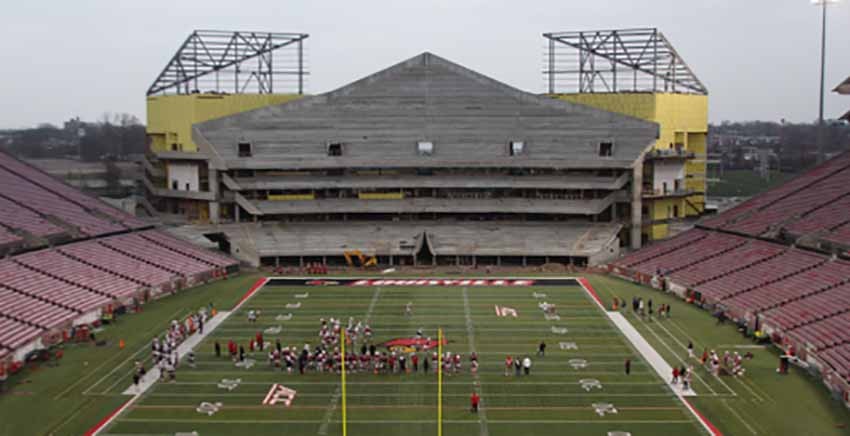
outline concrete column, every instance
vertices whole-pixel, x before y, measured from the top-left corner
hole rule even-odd
[[[303,268],[304,266],[304,258],[303,256],[299,256],[299,266]]]
[[[643,171],[643,159],[641,158],[635,163],[633,168],[631,214],[631,232],[630,236],[632,249],[637,249],[641,248],[642,218],[642,193]]]
[[[241,215],[240,211],[241,207],[237,204],[239,203],[234,203],[233,206],[234,207],[235,219],[236,223],[239,223],[241,220]]]
[[[525,267],[527,266],[527,256],[523,256],[522,259],[522,266]]]
[[[219,224],[219,204],[218,199],[220,198],[219,194],[218,171],[213,168],[211,164],[208,164],[209,190],[212,194],[214,200],[208,203],[209,219],[214,224]]]

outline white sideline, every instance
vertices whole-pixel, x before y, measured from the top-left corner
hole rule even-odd
[[[671,381],[673,369],[664,359],[643,337],[625,317],[621,313],[606,311],[608,317],[621,331],[638,351],[644,359],[667,384],[673,392],[680,396],[696,396],[696,393],[691,389],[684,389],[681,384],[672,384]]]
[[[158,380],[159,373],[158,369],[152,369],[145,377],[145,386],[140,380],[140,388],[136,389],[132,386],[123,392],[127,395],[133,396],[103,421],[98,424],[97,428],[86,434],[89,436],[97,436],[101,434],[120,416],[132,405]],[[224,311],[220,312],[208,322],[205,326],[204,334],[197,333],[189,338],[182,344],[178,347],[178,354],[181,359],[192,347],[181,348],[197,337],[196,341],[193,346],[198,344],[218,326],[228,318],[232,313],[236,313],[244,304],[268,283],[268,278],[259,279],[252,287],[249,295],[245,297],[230,311]],[[152,376],[155,371],[158,377],[149,380],[154,380],[148,384],[148,377]]]
[[[204,333],[196,333],[190,336],[182,343],[177,348],[178,358],[181,359],[205,339],[210,333],[230,316],[231,311],[220,311],[212,318],[207,321],[204,325]],[[151,370],[146,372],[145,376],[140,381],[138,387],[132,385],[122,392],[123,395],[136,395],[145,392],[159,380],[161,375],[159,367],[154,366]]]

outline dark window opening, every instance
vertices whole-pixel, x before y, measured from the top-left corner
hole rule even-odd
[[[342,156],[343,150],[342,151],[343,145],[342,143],[329,143],[327,149],[327,155],[331,157],[337,157]]]
[[[252,144],[248,142],[241,142],[239,143],[238,144],[238,157],[251,157],[252,155]]]
[[[600,142],[599,145],[599,156],[602,157],[609,157],[613,156],[613,142]]]
[[[174,180],[172,182],[172,190],[179,190],[178,183],[178,181]]]
[[[171,146],[171,150],[174,151],[178,151],[179,148],[177,143],[172,143]]]

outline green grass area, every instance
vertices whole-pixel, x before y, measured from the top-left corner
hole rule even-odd
[[[547,294],[546,301],[556,304],[561,321],[546,321],[531,288],[460,287],[266,287],[199,345],[197,368],[180,367],[176,382],[160,382],[107,431],[111,434],[167,434],[196,431],[203,435],[248,434],[341,434],[340,377],[334,373],[288,374],[269,365],[264,353],[255,352],[256,366],[249,369],[236,368],[228,356],[214,357],[213,340],[225,344],[230,338],[245,345],[257,330],[282,325],[281,341],[300,350],[304,343],[316,343],[320,317],[368,319],[375,331],[373,341],[377,344],[396,338],[411,338],[419,327],[434,338],[438,327],[442,327],[448,339],[446,349],[464,355],[462,372],[446,377],[443,384],[444,433],[448,435],[488,434],[501,435],[556,434],[596,435],[618,430],[641,434],[697,434],[700,430],[681,403],[578,286],[534,288]],[[346,396],[350,434],[433,435],[436,431],[437,378],[435,374],[376,374],[349,373]],[[292,407],[265,406],[260,403],[274,382],[298,391]],[[531,376],[504,376],[504,358],[529,354],[534,361]],[[483,412],[475,416],[468,411],[469,395],[476,388],[482,393]],[[195,410],[202,401],[224,404],[221,410],[210,417]],[[477,350],[481,366],[477,377],[469,373],[469,351]],[[520,313],[518,318],[496,316],[495,304],[512,307]],[[594,409],[593,403],[612,403],[618,413],[599,416]],[[236,389],[229,391],[216,386],[223,378],[242,380]],[[246,310],[261,309],[264,314],[256,325],[246,321]],[[584,391],[581,379],[600,380],[603,389]],[[538,341],[545,340],[549,346],[545,357],[534,356]],[[586,359],[588,367],[576,369],[567,362],[571,359]],[[414,302],[414,315],[406,318],[402,309],[408,301]],[[632,375],[624,375],[623,364],[626,358],[632,359]],[[575,342],[578,349],[561,350],[558,342]],[[567,334],[553,334],[552,326],[567,326]],[[290,321],[276,321],[275,316],[293,312]],[[286,303],[303,302],[300,309],[286,309]],[[295,300],[295,293],[310,292],[307,299]]]
[[[753,340],[743,337],[732,324],[719,326],[707,312],[668,294],[611,277],[595,276],[588,278],[607,305],[616,296],[630,302],[633,296],[641,296],[646,300],[651,298],[656,307],[660,304],[672,304],[671,319],[643,319],[626,310],[627,318],[669,363],[688,361],[686,345],[692,340],[698,358],[704,347],[721,353],[726,350],[742,353],[749,351],[754,354],[754,359],[745,363],[746,374],[739,378],[727,376],[716,377],[700,367],[699,380],[695,386],[699,395],[692,402],[727,435],[850,435],[850,413],[838,402],[830,398],[828,392],[818,381],[795,367],[789,375],[778,375],[775,370],[778,365],[778,351],[772,347],[753,348]]]
[[[145,305],[143,312],[119,317],[115,323],[107,327],[96,336],[109,342],[107,346],[98,347],[88,344],[65,344],[64,356],[59,367],[32,366],[10,379],[8,391],[0,396],[0,435],[80,435],[128,399],[119,392],[130,383],[130,371],[135,359],[147,355],[151,338],[168,327],[170,320],[212,302],[217,307],[230,308],[260,276],[253,274],[244,274],[228,280],[191,289]],[[124,338],[126,346],[121,351],[117,343]]]
[[[290,375],[269,368],[264,356],[256,354],[257,365],[249,370],[235,368],[228,358],[214,358],[211,341],[234,339],[246,344],[259,327],[282,325],[281,341],[300,349],[304,342],[315,343],[319,317],[364,318],[370,313],[375,342],[409,336],[421,326],[432,334],[437,325],[445,329],[449,342],[446,349],[464,354],[464,372],[444,380],[445,434],[480,434],[483,422],[491,435],[560,434],[599,435],[615,429],[640,434],[692,435],[702,432],[691,416],[579,287],[468,288],[465,301],[463,288],[409,287],[365,288],[269,287],[263,289],[198,347],[197,369],[180,366],[176,383],[158,383],[107,430],[111,434],[173,435],[177,431],[197,430],[201,435],[228,434],[340,434],[340,402],[333,403],[340,384],[337,374]],[[635,295],[672,306],[672,319],[642,319],[626,311],[625,316],[670,364],[687,361],[686,343],[691,340],[697,349],[752,351],[756,358],[744,364],[748,371],[743,378],[715,377],[700,368],[694,386],[698,395],[690,401],[726,435],[800,434],[823,435],[849,434],[850,415],[817,380],[796,369],[787,377],[775,373],[779,355],[771,348],[756,348],[730,325],[718,326],[706,312],[660,292],[614,278],[589,275],[589,279],[607,304],[615,295],[628,301]],[[147,305],[143,313],[125,316],[98,336],[109,341],[109,346],[68,345],[62,366],[34,368],[15,378],[11,391],[0,395],[0,435],[80,435],[129,398],[120,394],[130,383],[132,361],[149,355],[149,340],[164,329],[172,318],[213,301],[217,308],[229,309],[259,276],[245,275],[191,290]],[[349,374],[347,392],[349,434],[373,433],[414,435],[435,433],[437,388],[435,375],[377,375]],[[299,391],[291,408],[262,406],[261,402],[272,383],[279,383]],[[531,356],[534,361],[531,377],[503,376],[503,361],[506,354]],[[547,292],[547,301],[558,304],[561,322],[545,321],[531,292]],[[469,395],[479,380],[485,415],[473,416],[467,411]],[[477,349],[482,364],[478,380],[468,373],[468,350]],[[194,411],[201,401],[222,402],[225,407],[211,417]],[[494,303],[518,309],[519,319],[495,317]],[[597,402],[612,403],[620,412],[599,417],[590,405]],[[244,312],[252,307],[265,310],[258,325],[247,324]],[[604,389],[586,392],[577,381],[585,378],[599,379]],[[241,384],[231,392],[217,388],[221,378],[242,378]],[[286,309],[295,293],[310,292],[300,309]],[[536,358],[533,351],[541,338],[549,345],[546,358]],[[589,366],[576,370],[567,363],[570,358],[587,359]],[[625,377],[621,366],[627,356],[633,360],[632,376]],[[553,335],[550,329],[553,324],[568,327],[567,335]],[[403,316],[405,302],[414,301],[414,317]],[[292,321],[276,322],[273,315],[293,312]],[[561,342],[575,342],[579,350],[558,350]],[[126,349],[118,350],[117,339],[126,339]]]
[[[708,190],[707,195],[711,196],[726,197],[742,196],[747,197],[763,192],[780,185],[786,182],[796,175],[777,171],[771,171],[770,180],[764,180],[755,170],[725,170],[720,182],[708,184]]]

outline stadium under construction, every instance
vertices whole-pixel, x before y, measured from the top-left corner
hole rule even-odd
[[[346,252],[361,251],[383,265],[536,265],[552,262],[581,265],[602,263],[619,256],[621,247],[639,248],[644,242],[667,237],[669,223],[702,214],[704,207],[707,118],[707,90],[662,33],[653,28],[600,31],[545,33],[547,94],[533,94],[517,89],[426,51],[339,89],[312,96],[304,96],[306,34],[198,31],[190,35],[148,91],[148,130],[150,145],[144,178],[149,208],[194,220],[198,232],[226,239],[234,257],[255,265],[343,264]]]

